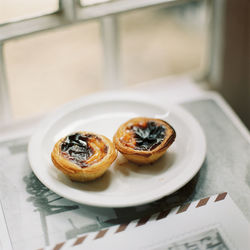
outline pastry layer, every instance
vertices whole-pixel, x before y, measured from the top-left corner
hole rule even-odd
[[[108,138],[102,135],[99,135],[92,133],[80,131],[73,134],[67,136],[59,140],[55,145],[51,154],[52,160],[55,166],[71,179],[78,181],[86,181],[95,179],[104,174],[104,173],[117,157],[117,153],[113,144]]]
[[[118,129],[113,138],[113,141],[118,151],[120,151],[125,157],[134,162],[142,164],[150,163],[155,161],[164,154],[169,146],[174,142],[176,135],[175,131],[170,124],[162,120],[158,119],[142,117],[138,117],[130,120],[121,125]]]

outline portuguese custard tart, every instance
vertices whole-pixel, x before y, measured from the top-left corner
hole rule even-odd
[[[124,155],[127,159],[133,162],[140,164],[146,164],[154,162],[164,154],[168,148],[175,140],[176,134],[175,130],[165,121],[158,119],[141,117],[137,117],[130,120],[121,125],[116,132],[113,138],[113,141],[118,151]]]
[[[83,182],[93,180],[99,177],[105,173],[105,172],[117,157],[117,152],[113,143],[109,139],[102,135],[98,135],[93,133],[80,131],[69,135],[59,140],[55,145],[51,154],[51,158],[55,166],[73,181],[78,181]]]

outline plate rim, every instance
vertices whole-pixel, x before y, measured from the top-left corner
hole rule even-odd
[[[202,166],[206,156],[207,147],[206,142],[206,138],[203,130],[200,124],[192,114],[182,107],[177,104],[169,103],[164,103],[164,105],[157,100],[151,100],[149,95],[145,95],[134,91],[105,91],[103,92],[89,95],[75,100],[67,103],[61,106],[52,112],[43,119],[39,124],[32,135],[29,141],[28,146],[28,159],[32,170],[38,179],[48,188],[57,194],[65,198],[78,203],[91,206],[104,207],[126,207],[142,205],[148,203],[152,202],[161,198],[169,195],[178,190],[190,181],[198,172]],[[41,139],[46,132],[47,132],[51,125],[61,117],[73,111],[77,108],[83,107],[90,104],[94,104],[101,103],[107,101],[136,101],[141,103],[145,103],[160,107],[166,110],[166,106],[171,110],[177,110],[182,113],[189,117],[196,127],[198,133],[201,138],[200,139],[202,146],[202,153],[195,159],[195,167],[192,172],[186,180],[178,185],[173,189],[168,192],[164,192],[159,195],[149,199],[145,199],[141,201],[133,202],[125,202],[124,204],[112,202],[112,204],[106,203],[101,203],[94,201],[85,200],[73,198],[66,195],[54,188],[43,179],[39,174],[34,166],[36,160],[33,156],[33,149],[36,142],[39,138]],[[64,185],[66,184],[60,183]]]

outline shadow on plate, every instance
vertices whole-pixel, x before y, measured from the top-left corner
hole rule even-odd
[[[56,177],[54,172],[54,174],[53,174],[56,179],[71,188],[73,188],[79,190],[86,191],[99,192],[104,191],[110,186],[111,180],[111,174],[110,170],[107,170],[104,175],[95,180],[83,183],[74,181],[72,181],[62,173],[57,170],[54,169],[55,172],[56,170]]]
[[[176,155],[174,152],[169,152],[165,154],[165,155],[155,162],[151,164],[144,165],[140,165],[130,162],[124,157],[121,154],[114,167],[114,171],[119,171],[122,175],[127,176],[129,176],[131,172],[134,172],[139,174],[154,175],[158,175],[166,171],[173,165],[175,161]]]
[[[114,208],[117,218],[118,219],[112,219],[106,222],[106,226],[110,226],[116,224],[128,223],[133,220],[140,218],[147,218],[147,216],[162,211],[169,211],[173,208],[184,204],[192,201],[197,192],[196,189],[199,189],[203,181],[206,177],[207,165],[207,161],[206,158],[199,172],[186,184],[181,188],[175,192],[171,194],[153,202],[138,206],[119,208]],[[203,197],[198,197],[201,198]]]
[[[77,185],[77,189],[80,189],[86,191],[98,192],[106,190],[109,186],[111,182],[111,174],[110,170],[107,170],[104,175],[93,181],[91,181],[84,183],[79,183],[75,182],[71,185],[73,186]]]
[[[110,185],[114,177],[116,170],[125,177],[129,177],[131,173],[143,174],[148,175],[159,175],[164,172],[171,167],[174,163],[176,156],[174,152],[169,152],[166,154],[153,164],[143,165],[138,165],[130,162],[121,155],[120,154],[115,164],[111,166],[112,170],[111,169],[107,170],[104,175],[97,179],[93,181],[83,183],[71,181],[71,180],[58,170],[54,168],[50,168],[50,174],[56,179],[71,188],[84,191],[97,192],[105,191]],[[112,175],[113,170],[114,172]]]
[[[147,218],[153,214],[163,211],[169,211],[173,208],[177,206],[181,205],[191,200],[194,194],[197,183],[199,179],[200,173],[198,173],[193,179],[180,189],[172,194],[150,203],[138,206],[119,208],[114,208],[117,217],[116,219],[112,219],[105,221],[105,227],[110,226],[118,224],[126,224],[133,220],[143,218]]]

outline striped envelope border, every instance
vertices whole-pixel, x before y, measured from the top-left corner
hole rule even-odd
[[[176,215],[189,211],[190,207],[194,207],[196,209],[207,205],[208,203],[221,201],[225,199],[227,195],[227,192],[224,192],[217,195],[204,198],[199,200],[184,204],[176,208],[161,211],[155,214],[149,215],[136,220],[130,221],[124,224],[117,225],[105,228],[97,232],[92,232],[81,235],[76,238],[59,243],[53,246],[37,249],[40,250],[63,250],[64,247],[69,247],[78,246],[85,243],[88,240],[97,240],[106,236],[107,235],[116,234],[128,230],[128,228],[133,228],[142,226],[151,221],[155,221],[160,220],[165,218],[171,214]]]

